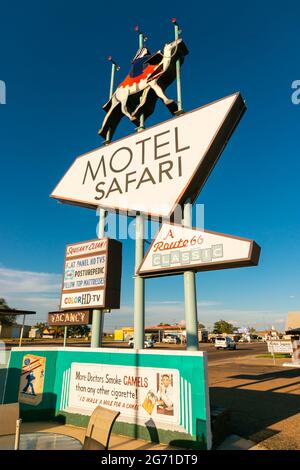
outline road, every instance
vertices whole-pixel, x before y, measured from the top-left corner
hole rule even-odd
[[[243,356],[258,354],[262,354],[267,353],[267,347],[266,343],[239,343],[236,350],[217,350],[213,344],[209,343],[199,343],[199,351],[206,351],[208,354],[208,358],[209,362],[221,361],[225,359],[233,359]],[[156,343],[154,348],[155,350],[159,349],[163,351],[164,349],[181,350],[185,350],[185,346],[180,345],[168,344],[160,344]],[[122,343],[105,342],[103,347],[115,347],[124,348],[128,347],[126,343],[122,342]]]
[[[208,352],[208,358],[209,362],[221,361],[225,359],[233,359],[243,356],[258,354],[262,354],[267,352],[267,347],[266,343],[238,343],[237,350],[217,350],[212,343],[199,343],[199,350]],[[62,340],[45,340],[40,341],[39,340],[32,342],[24,342],[22,346],[33,347],[45,346],[62,347]],[[155,350],[159,349],[163,351],[164,349],[171,350],[185,350],[185,345],[165,344],[160,344],[156,343],[154,347]],[[106,341],[102,344],[104,348],[128,348],[128,342],[110,342]],[[75,340],[69,340],[67,345],[73,347],[89,347],[89,343],[85,341]],[[6,349],[8,350],[18,345],[16,343],[6,343]]]
[[[218,350],[212,345],[204,345],[200,344],[200,350],[207,351],[208,353],[208,358],[209,362],[221,361],[225,359],[231,359],[233,360],[239,357],[250,355],[258,354],[264,354],[268,352],[266,343],[239,343],[237,346],[237,350]]]

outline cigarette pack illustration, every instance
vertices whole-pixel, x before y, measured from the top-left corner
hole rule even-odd
[[[147,412],[147,413],[151,415],[154,409],[157,399],[156,395],[151,391],[148,391],[148,392],[144,400],[142,405],[143,407]]]
[[[19,402],[37,406],[42,400],[44,385],[44,378],[45,372],[46,358],[44,357],[28,354],[23,357],[23,359],[19,390]]]

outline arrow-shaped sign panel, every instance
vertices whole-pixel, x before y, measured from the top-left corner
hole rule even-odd
[[[177,204],[182,204],[189,197],[194,201],[204,184],[246,108],[240,93],[236,93],[153,127],[87,153],[77,158],[50,196],[62,202],[95,208],[101,207],[122,212],[139,212],[153,216],[170,217],[176,209]]]
[[[247,266],[254,266],[258,264],[260,252],[260,247],[252,240],[232,236],[199,229],[185,227],[175,224],[163,224],[156,237],[153,241],[142,263],[138,269],[137,274],[143,277],[155,277],[165,275],[177,274],[187,271],[205,271]]]

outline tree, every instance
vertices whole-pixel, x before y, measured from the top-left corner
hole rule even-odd
[[[205,329],[205,325],[203,323],[199,322],[198,323],[198,329]]]
[[[60,337],[63,337],[64,335],[64,326],[53,326],[48,329],[54,330],[54,338],[56,339]]]
[[[73,336],[71,337],[78,336],[87,336],[90,330],[90,328],[86,325],[75,325],[77,326],[72,326],[68,327],[68,336]]]
[[[37,323],[36,323],[35,327],[39,329],[41,332],[46,328],[48,328],[48,323],[46,322],[39,322]]]
[[[0,323],[3,325],[12,325],[16,323],[16,315],[12,315],[6,314],[5,315],[1,315],[0,319]],[[5,309],[11,310],[11,309],[6,302],[4,298],[0,298],[0,308]]]
[[[229,334],[232,334],[234,330],[234,326],[230,323],[226,322],[226,321],[221,319],[221,320],[218,321],[214,323],[214,326],[213,333],[220,334],[225,333]]]

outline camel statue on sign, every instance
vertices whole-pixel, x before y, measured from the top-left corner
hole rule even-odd
[[[182,65],[188,51],[182,39],[180,38],[164,46],[163,52],[158,51],[154,54],[150,54],[149,50],[144,47],[138,50],[132,61],[132,67],[129,73],[124,80],[120,83],[110,99],[103,107],[107,114],[104,119],[101,128],[98,133],[105,139],[109,130],[111,139],[118,124],[124,115],[128,117],[136,126],[140,126],[140,118],[143,114],[145,119],[153,113],[157,99],[160,98],[168,108],[172,114],[176,114],[178,107],[175,101],[168,98],[165,94],[165,89],[173,82],[176,77],[176,63],[178,59]]]

